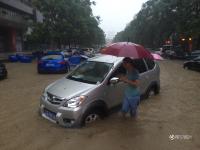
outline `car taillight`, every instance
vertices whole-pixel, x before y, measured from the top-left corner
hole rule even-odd
[[[65,61],[61,61],[61,62],[58,63],[64,65],[67,63]]]

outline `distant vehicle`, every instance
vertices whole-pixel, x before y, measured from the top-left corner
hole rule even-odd
[[[186,52],[182,50],[183,49],[179,46],[178,46],[173,47],[172,45],[167,45],[163,46],[163,48],[162,53],[163,51],[162,55],[163,57],[171,59],[185,59],[186,57]]]
[[[63,54],[65,58],[68,58],[72,56],[73,54],[72,55],[72,50],[70,49],[66,49],[64,50],[61,51],[62,56]]]
[[[5,64],[1,63],[0,64],[0,79],[4,79],[7,78],[7,70]]]
[[[199,56],[200,56],[200,50],[194,50],[194,51],[190,53],[192,54],[186,54],[185,59],[190,60],[195,58]]]
[[[125,74],[126,70],[123,68],[122,63],[123,57],[119,57],[106,55],[99,55],[89,59],[80,65],[73,71],[66,76],[60,79],[46,87],[41,97],[40,106],[40,114],[45,118],[52,122],[66,127],[70,127],[79,126],[91,123],[105,116],[110,108],[117,106],[122,102],[123,95],[126,84],[124,82],[120,82],[118,77],[115,75],[120,74]],[[160,70],[158,64],[152,60],[148,59],[139,59],[135,61],[136,65],[140,74],[140,90],[141,94],[144,98],[148,98],[152,93],[158,94],[160,89]]]
[[[200,56],[197,57],[192,60],[184,62],[183,66],[184,70],[186,67],[188,69],[200,71]]]
[[[167,50],[172,50],[173,46],[174,45],[163,45],[162,49],[164,49],[161,51],[165,52]]]
[[[84,55],[88,56],[89,57],[93,56],[94,54],[94,49],[92,48],[81,48],[84,53]]]
[[[58,50],[54,50],[52,51],[48,51],[44,54],[47,55],[60,55],[61,53],[62,52]]]
[[[185,53],[182,49],[177,49],[176,48],[174,57],[177,59],[185,59],[186,55],[186,51]]]
[[[67,73],[69,71],[70,67],[68,62],[64,57],[64,56],[60,54],[61,55],[57,54],[53,54],[55,55],[47,55],[41,58],[38,62],[37,69],[38,73]]]
[[[156,54],[158,54],[162,56],[163,55],[162,48],[160,48],[160,49],[153,52]]]
[[[175,58],[176,57],[176,53],[174,51],[170,50],[166,50],[165,53],[165,57],[171,59]]]
[[[172,48],[174,46],[170,45],[163,45],[162,48],[161,52],[161,56],[165,58],[172,58],[172,51],[173,53]]]
[[[32,55],[39,60],[40,58],[44,56],[44,51],[36,51],[31,53],[33,54]]]

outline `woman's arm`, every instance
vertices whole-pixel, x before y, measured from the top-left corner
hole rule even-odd
[[[120,76],[120,80],[124,82],[134,86],[138,86],[139,84],[139,80],[129,80],[126,76],[122,76],[121,78]]]

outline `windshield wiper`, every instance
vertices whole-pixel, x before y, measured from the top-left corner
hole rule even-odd
[[[96,82],[85,80],[81,78],[74,78],[73,76],[69,76],[65,78],[70,79],[72,80],[81,82],[91,84],[96,84]]]

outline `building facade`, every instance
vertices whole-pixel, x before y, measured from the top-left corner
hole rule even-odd
[[[23,50],[23,34],[27,31],[28,25],[30,22],[35,21],[42,21],[42,16],[40,12],[33,8],[31,0],[0,0],[0,53],[3,52],[19,52]]]

